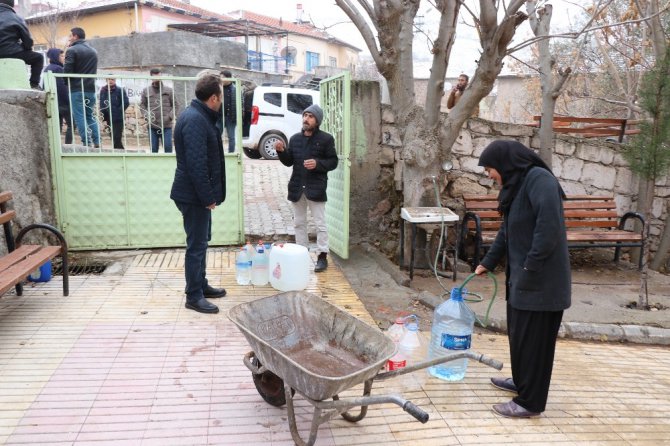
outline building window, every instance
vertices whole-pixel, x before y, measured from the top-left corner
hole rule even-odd
[[[287,64],[287,65],[292,66],[296,64],[296,60],[297,52],[296,48],[291,46],[290,46],[283,48],[281,52],[281,57],[285,59]]]
[[[319,54],[308,51],[306,53],[306,72],[313,72],[315,68],[319,65]]]
[[[330,66],[333,67],[337,67],[337,58],[332,56],[329,58]]]

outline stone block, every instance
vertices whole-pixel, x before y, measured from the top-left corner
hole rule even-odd
[[[382,144],[384,144],[395,147],[401,147],[402,143],[398,129],[394,126],[382,124],[382,131],[381,135],[382,139]]]
[[[454,197],[461,197],[465,194],[477,194],[479,195],[487,193],[487,188],[482,186],[478,180],[469,177],[464,175],[458,178],[451,183],[450,188],[450,194]]]
[[[633,188],[633,175],[631,171],[627,169],[623,168],[617,168],[617,172],[615,180],[614,192],[619,193],[628,193],[632,192]]]
[[[474,173],[478,175],[484,175],[484,168],[478,165],[479,159],[474,157],[466,157],[461,159],[461,171]]]
[[[586,161],[590,161],[607,165],[612,165],[614,160],[614,152],[603,146],[598,146],[591,144],[584,144],[579,146],[575,152],[577,157]]]
[[[580,194],[578,195],[586,194],[586,190],[582,184],[578,182],[570,181],[559,181],[564,191],[568,195],[573,195]]]
[[[492,126],[494,132],[504,135],[507,137],[532,137],[534,133],[534,128],[526,125],[515,124],[511,124],[498,122],[494,122]]]
[[[492,132],[491,128],[488,121],[479,120],[475,119],[470,119],[468,122],[468,127],[472,132],[482,134],[491,134]]]
[[[600,189],[604,189],[611,192],[613,189],[616,177],[616,168],[604,166],[596,163],[585,163],[582,172],[581,182],[586,186],[590,185]]]
[[[382,107],[382,113],[381,115],[382,123],[386,123],[391,124],[395,123],[395,117],[390,107],[386,106]]]
[[[562,168],[562,173],[561,177],[567,180],[578,181],[581,177],[584,164],[582,160],[575,158],[569,157],[565,157]]]
[[[452,147],[452,153],[464,155],[471,155],[473,151],[472,138],[470,132],[466,130],[462,130],[459,135]]]
[[[395,151],[390,147],[386,146],[382,146],[380,153],[379,161],[380,165],[385,166],[393,166],[395,159]]]
[[[574,143],[558,139],[555,139],[555,146],[554,151],[558,154],[570,156],[574,153],[576,149],[576,145]]]

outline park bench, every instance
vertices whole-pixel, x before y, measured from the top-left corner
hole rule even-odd
[[[62,258],[63,284],[63,295],[68,296],[69,292],[68,269],[68,253],[67,244],[64,237],[60,231],[52,226],[45,224],[31,224],[21,229],[14,240],[11,221],[16,215],[16,211],[7,209],[7,203],[13,198],[10,191],[0,192],[0,222],[3,226],[8,253],[0,258],[0,296],[15,285],[17,296],[23,295],[23,287],[22,282],[34,271],[48,261],[58,256]],[[60,246],[27,245],[21,243],[26,234],[35,229],[43,229],[51,232],[59,239]]]
[[[606,118],[590,118],[582,117],[554,116],[552,125],[554,133],[570,134],[586,138],[599,137],[616,136],[619,143],[623,142],[625,135],[634,135],[640,132],[638,125],[641,121],[637,120]],[[541,124],[541,116],[537,115],[533,117],[534,122],[529,125],[538,128]]]
[[[644,239],[644,219],[641,214],[634,212],[626,212],[620,219],[616,210],[616,204],[612,196],[579,195],[568,195],[564,203],[564,215],[569,249],[598,248],[615,248],[614,261],[618,263],[621,247],[634,247],[643,249]],[[474,251],[471,264],[473,268],[478,265],[485,250],[491,246],[502,223],[502,218],[498,212],[497,195],[464,195],[465,214],[462,221],[459,244],[461,257],[468,257],[465,250],[467,238],[474,242]],[[639,232],[625,229],[627,220],[636,218],[641,223]],[[643,256],[641,251],[639,264],[641,270]]]

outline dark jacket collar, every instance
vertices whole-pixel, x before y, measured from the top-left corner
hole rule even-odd
[[[0,9],[6,9],[12,11],[14,13],[16,13],[14,9],[10,6],[3,3],[0,3]]]
[[[220,112],[216,112],[208,107],[205,103],[198,99],[192,99],[191,104],[192,107],[199,111],[203,114],[209,119],[215,122],[218,120]]]

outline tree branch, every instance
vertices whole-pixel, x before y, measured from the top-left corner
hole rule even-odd
[[[348,0],[335,0],[336,5],[340,7],[351,20],[358,29],[370,51],[372,57],[380,71],[384,71],[387,67],[385,62],[380,53],[375,36],[372,32],[368,24],[355,6]],[[370,16],[374,24],[376,21],[376,17]],[[360,2],[365,2],[365,0],[360,0]]]

